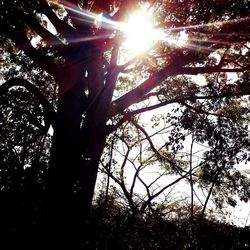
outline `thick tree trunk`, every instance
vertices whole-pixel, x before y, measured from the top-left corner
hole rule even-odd
[[[59,98],[58,103],[57,117],[56,124],[56,128],[54,132],[51,156],[51,162],[48,177],[48,202],[47,206],[48,218],[48,234],[49,245],[54,243],[55,248],[57,245],[72,247],[74,242],[76,245],[82,232],[83,227],[82,223],[87,219],[93,195],[99,160],[103,149],[99,149],[99,153],[94,162],[89,162],[81,156],[80,145],[80,127],[82,119],[83,105],[82,95],[83,91],[82,83],[78,83],[69,91],[64,95]]]
[[[71,242],[76,242],[83,238],[84,224],[88,219],[93,197],[97,175],[99,162],[105,145],[106,137],[105,126],[111,100],[116,77],[110,77],[113,81],[106,79],[106,85],[104,85],[105,79],[103,72],[103,67],[102,52],[93,45],[87,43],[77,49],[72,56],[73,61],[65,66],[65,70],[59,78],[59,95],[56,124],[54,133],[48,182],[48,214],[50,229],[50,238],[56,236],[54,240],[55,246],[59,243],[64,247],[68,244],[70,248],[74,249]],[[85,77],[85,73],[84,69],[87,69],[88,75],[87,79],[88,83],[84,86],[83,80]],[[88,87],[89,92],[88,99],[84,93],[84,88]],[[85,61],[81,58],[85,57]]]
[[[74,216],[74,203],[73,194],[74,182],[77,169],[79,168],[81,163],[80,159],[79,146],[80,125],[82,112],[82,108],[81,106],[82,102],[80,93],[82,93],[82,84],[79,82],[72,88],[63,95],[59,97],[55,129],[53,137],[50,167],[48,177],[48,202],[47,207],[48,213],[47,217],[48,221],[48,240],[53,246],[60,245],[69,245],[69,239],[72,238],[71,231],[75,219]]]
[[[73,249],[79,247],[79,242],[84,239],[84,225],[88,218],[92,202],[97,175],[99,162],[105,145],[106,136],[103,130],[96,129],[96,127],[91,125],[85,128],[85,134],[88,134],[88,138],[82,137],[80,129],[82,120],[82,116],[84,109],[84,105],[83,84],[79,81],[76,85],[59,98],[58,103],[56,125],[53,137],[53,142],[51,156],[51,161],[48,178],[48,204],[47,209],[48,227],[48,234],[49,246],[56,246],[69,247]],[[85,149],[81,148],[84,144]]]

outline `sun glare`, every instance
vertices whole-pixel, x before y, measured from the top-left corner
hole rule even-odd
[[[162,33],[158,30],[154,29],[153,24],[152,18],[150,14],[142,10],[134,13],[130,15],[127,22],[123,24],[123,25],[122,29],[125,35],[126,39],[123,45],[123,46],[133,54],[139,54],[149,49],[155,42],[160,40],[162,36]]]
[[[181,31],[178,36],[179,37],[164,36],[166,37],[162,40],[166,43],[167,43],[172,46],[183,47],[187,44],[188,40],[188,33],[187,35],[186,31]]]
[[[167,30],[163,30],[154,28],[154,21],[152,16],[146,9],[142,9],[142,10],[132,13],[128,18],[127,22],[121,25],[121,29],[125,35],[125,41],[123,44],[124,48],[132,55],[138,55],[146,51],[151,48],[154,44],[158,42],[162,42],[172,46],[182,47],[186,45],[188,40],[188,35],[185,31],[181,31],[177,37],[172,37]]]

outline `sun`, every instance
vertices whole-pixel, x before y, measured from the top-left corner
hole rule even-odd
[[[124,32],[125,37],[125,41],[123,44],[124,48],[134,55],[140,54],[146,51],[152,47],[154,43],[160,40],[163,36],[162,32],[154,28],[152,17],[149,13],[144,10],[139,10],[139,11],[132,13],[128,18],[127,22],[123,23],[122,27],[122,31]]]

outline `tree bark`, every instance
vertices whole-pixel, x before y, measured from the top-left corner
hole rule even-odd
[[[84,82],[78,79],[82,79],[81,70],[79,66],[74,70],[70,69],[71,75],[74,71],[74,75],[67,76],[72,87],[68,89],[68,86],[62,85],[58,87],[62,90],[58,101],[58,105],[55,128],[52,145],[51,158],[51,162],[48,177],[48,187],[47,191],[48,197],[47,209],[48,215],[48,223],[49,229],[48,234],[49,245],[67,247],[74,249],[78,247],[80,243],[84,238],[84,226],[89,217],[97,176],[99,163],[104,147],[106,139],[106,133],[104,127],[106,122],[107,112],[100,125],[100,113],[103,109],[98,109],[98,101],[95,101],[85,115],[83,129],[81,129],[83,117],[83,112],[86,111],[86,106],[90,102],[84,94]]]
[[[48,197],[47,204],[48,234],[48,239],[53,246],[62,245],[68,245],[74,234],[72,230],[77,218],[74,212],[74,187],[76,179],[76,174],[81,165],[81,161],[79,148],[80,128],[83,101],[82,96],[83,91],[81,82],[77,82],[73,88],[72,88],[63,95],[59,97],[57,110],[56,121],[52,144],[50,168],[48,175],[48,186],[47,191]]]

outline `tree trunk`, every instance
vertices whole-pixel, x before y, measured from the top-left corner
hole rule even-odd
[[[48,177],[48,206],[47,206],[49,225],[49,235],[50,240],[54,237],[53,241],[56,247],[60,244],[64,247],[69,244],[68,248],[72,248],[72,242],[77,242],[83,238],[84,224],[88,219],[93,197],[98,170],[99,162],[105,145],[106,137],[105,127],[117,74],[110,74],[105,79],[103,71],[103,52],[91,43],[85,43],[69,55],[73,62],[67,64],[58,77],[59,87],[59,95],[56,124],[52,142],[51,161]],[[85,69],[88,73],[87,78],[87,85],[82,81],[85,77]],[[84,93],[84,88],[88,88],[89,92],[88,99]]]
[[[73,190],[74,186],[75,174],[81,163],[80,159],[79,146],[80,125],[82,112],[81,102],[82,84],[79,82],[72,88],[63,95],[59,97],[58,102],[56,121],[52,145],[50,168],[48,175],[48,186],[47,190],[48,194],[47,209],[48,243],[51,247],[62,246],[67,246],[74,233],[71,231],[74,224],[75,217],[74,214]]]
[[[48,239],[50,247],[66,246],[72,249],[79,247],[79,242],[84,239],[84,226],[89,216],[98,170],[99,162],[104,148],[106,137],[104,130],[98,129],[95,125],[95,117],[93,117],[91,112],[88,112],[85,119],[89,121],[90,126],[84,127],[84,133],[88,138],[81,136],[81,127],[83,111],[86,104],[86,98],[84,95],[84,89],[83,82],[77,80],[76,85],[59,97],[56,122],[52,145],[50,169],[49,168],[47,195],[48,193],[47,214]]]

